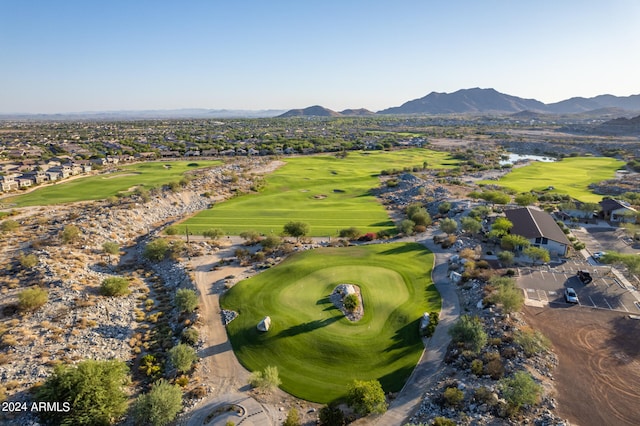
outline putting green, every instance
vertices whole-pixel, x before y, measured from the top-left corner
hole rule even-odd
[[[44,205],[102,199],[116,195],[121,192],[125,192],[136,186],[142,186],[148,189],[152,187],[167,184],[173,181],[179,181],[186,171],[195,170],[220,164],[220,161],[205,161],[195,160],[190,161],[148,162],[119,167],[117,172],[104,175],[89,176],[68,181],[61,181],[52,185],[46,185],[26,194],[0,200],[3,203],[17,207]]]
[[[608,157],[574,157],[555,162],[534,162],[527,166],[516,168],[497,181],[483,181],[478,183],[497,184],[521,192],[527,192],[533,190],[542,191],[551,186],[555,188],[549,192],[567,194],[574,198],[584,202],[600,202],[604,196],[593,193],[589,188],[589,184],[613,178],[617,170],[624,166],[624,162]]]
[[[314,402],[327,403],[344,397],[351,380],[379,380],[386,391],[400,391],[424,350],[419,334],[419,323],[423,312],[440,311],[440,297],[431,280],[432,255],[424,246],[413,243],[395,243],[341,248],[324,248],[295,254],[276,267],[237,284],[224,295],[221,302],[223,308],[237,311],[239,315],[227,328],[235,353],[242,364],[251,371],[261,370],[270,365],[277,365],[284,390],[298,397]],[[335,286],[346,283],[360,286],[364,307],[364,317],[356,322],[350,322],[328,299]],[[255,326],[267,315],[272,318],[269,332],[259,332]]]
[[[199,234],[210,228],[219,228],[231,235],[238,235],[243,231],[254,230],[264,234],[280,234],[284,224],[290,221],[303,221],[310,225],[310,236],[336,236],[341,228],[357,227],[363,232],[376,232],[395,227],[385,209],[370,191],[380,184],[377,177],[383,169],[422,167],[425,161],[430,168],[453,168],[459,161],[450,158],[449,153],[422,149],[409,149],[396,151],[349,152],[348,156],[342,159],[331,156],[318,156],[287,158],[285,165],[266,178],[266,187],[260,193],[241,196],[216,205],[212,208],[201,212],[184,222],[191,232]]]

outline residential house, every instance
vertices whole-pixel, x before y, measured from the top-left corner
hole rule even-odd
[[[18,183],[17,179],[19,175],[15,174],[9,174],[4,176],[0,176],[0,186],[2,190],[2,191],[7,192],[9,191],[18,189],[19,184]]]
[[[603,219],[613,222],[622,223],[636,223],[638,215],[638,211],[625,202],[624,201],[607,198],[602,200],[600,203],[602,210],[601,214]]]
[[[521,235],[529,240],[533,246],[540,247],[547,249],[551,256],[566,256],[571,243],[551,215],[543,211],[533,207],[524,207],[505,211],[505,216],[512,222],[513,226],[510,230],[511,234]]]

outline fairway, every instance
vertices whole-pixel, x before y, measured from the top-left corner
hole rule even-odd
[[[491,184],[497,184],[519,192],[538,191],[545,191],[550,185],[555,188],[549,192],[567,194],[576,199],[585,202],[599,202],[604,197],[594,193],[588,188],[589,184],[615,177],[615,171],[624,166],[624,162],[608,157],[571,157],[555,162],[534,162],[527,166],[516,168],[497,181],[483,181],[478,183]]]
[[[85,177],[44,186],[26,194],[1,200],[2,203],[16,207],[57,204],[63,203],[103,199],[127,191],[136,186],[143,186],[148,189],[180,180],[186,171],[219,165],[221,161],[193,161],[148,162],[118,167],[118,172]]]
[[[278,366],[283,390],[306,400],[325,403],[344,397],[349,383],[353,380],[379,380],[386,392],[400,391],[424,351],[419,332],[419,323],[423,312],[440,311],[440,297],[431,280],[433,256],[424,246],[414,243],[395,243],[341,248],[326,248],[295,254],[281,264],[254,277],[236,284],[220,301],[223,308],[237,311],[240,315],[226,327],[239,362],[252,371],[261,370],[270,365]],[[344,282],[360,286],[364,302],[365,317],[356,322],[349,321],[328,299],[335,286]],[[271,316],[271,329],[267,332],[259,332],[255,327],[265,315]]]
[[[458,160],[451,159],[447,153],[422,149],[408,149],[394,152],[373,151],[369,152],[350,152],[346,158],[340,159],[333,156],[317,156],[288,158],[285,165],[266,178],[266,188],[259,193],[246,195],[226,201],[198,214],[184,222],[193,233],[200,234],[209,228],[219,228],[231,235],[237,235],[244,231],[254,230],[264,234],[279,234],[287,221],[302,221],[310,224],[310,236],[336,236],[339,230],[354,226],[365,232],[375,232],[394,227],[384,208],[370,191],[379,185],[377,175],[384,169],[422,166],[425,161],[430,168],[454,167]]]

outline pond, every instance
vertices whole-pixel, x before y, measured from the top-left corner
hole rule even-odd
[[[527,155],[511,153],[506,154],[508,155],[503,155],[499,163],[501,165],[514,164],[518,162],[525,161],[534,161],[549,162],[553,162],[557,161],[555,158],[546,156],[534,155]]]

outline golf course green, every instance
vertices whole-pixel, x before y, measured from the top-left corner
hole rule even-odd
[[[227,327],[235,353],[242,364],[251,371],[262,370],[268,366],[277,366],[284,390],[300,398],[320,403],[327,403],[344,397],[351,380],[379,380],[385,391],[399,391],[412,372],[422,353],[423,346],[419,333],[419,323],[423,312],[440,311],[440,297],[431,280],[433,256],[424,246],[414,243],[394,243],[339,248],[323,248],[294,254],[279,265],[235,285],[222,298],[221,307],[240,313]],[[365,314],[358,322],[349,321],[328,298],[338,284],[352,284],[360,286]],[[257,331],[256,325],[267,315],[271,317],[271,328],[266,332]]]
[[[422,167],[425,161],[429,168],[453,168],[459,162],[449,157],[449,153],[422,149],[408,149],[390,152],[379,151],[361,152],[349,152],[345,159],[334,156],[310,156],[285,159],[286,164],[266,178],[266,186],[261,192],[242,196],[217,204],[210,209],[200,212],[182,223],[188,226],[190,231],[199,234],[210,228],[218,228],[230,235],[238,235],[244,231],[252,230],[265,234],[280,234],[284,224],[290,221],[301,221],[310,224],[310,236],[336,236],[341,228],[357,227],[363,232],[375,232],[385,229],[393,228],[393,224],[384,208],[370,191],[379,185],[378,176],[383,169]]]
[[[2,203],[14,207],[21,207],[39,205],[46,205],[102,199],[128,191],[135,186],[141,186],[147,189],[167,184],[173,181],[179,181],[187,171],[218,165],[221,161],[171,161],[169,162],[146,162],[118,167],[118,171],[113,173],[90,176],[43,186],[25,194],[0,200]]]
[[[571,157],[555,162],[533,162],[527,166],[515,168],[499,180],[483,181],[478,183],[491,184],[497,184],[519,192],[540,191],[553,187],[549,192],[567,194],[576,199],[585,202],[599,202],[604,196],[593,193],[589,188],[589,184],[613,178],[616,171],[624,166],[624,162],[608,157]]]

